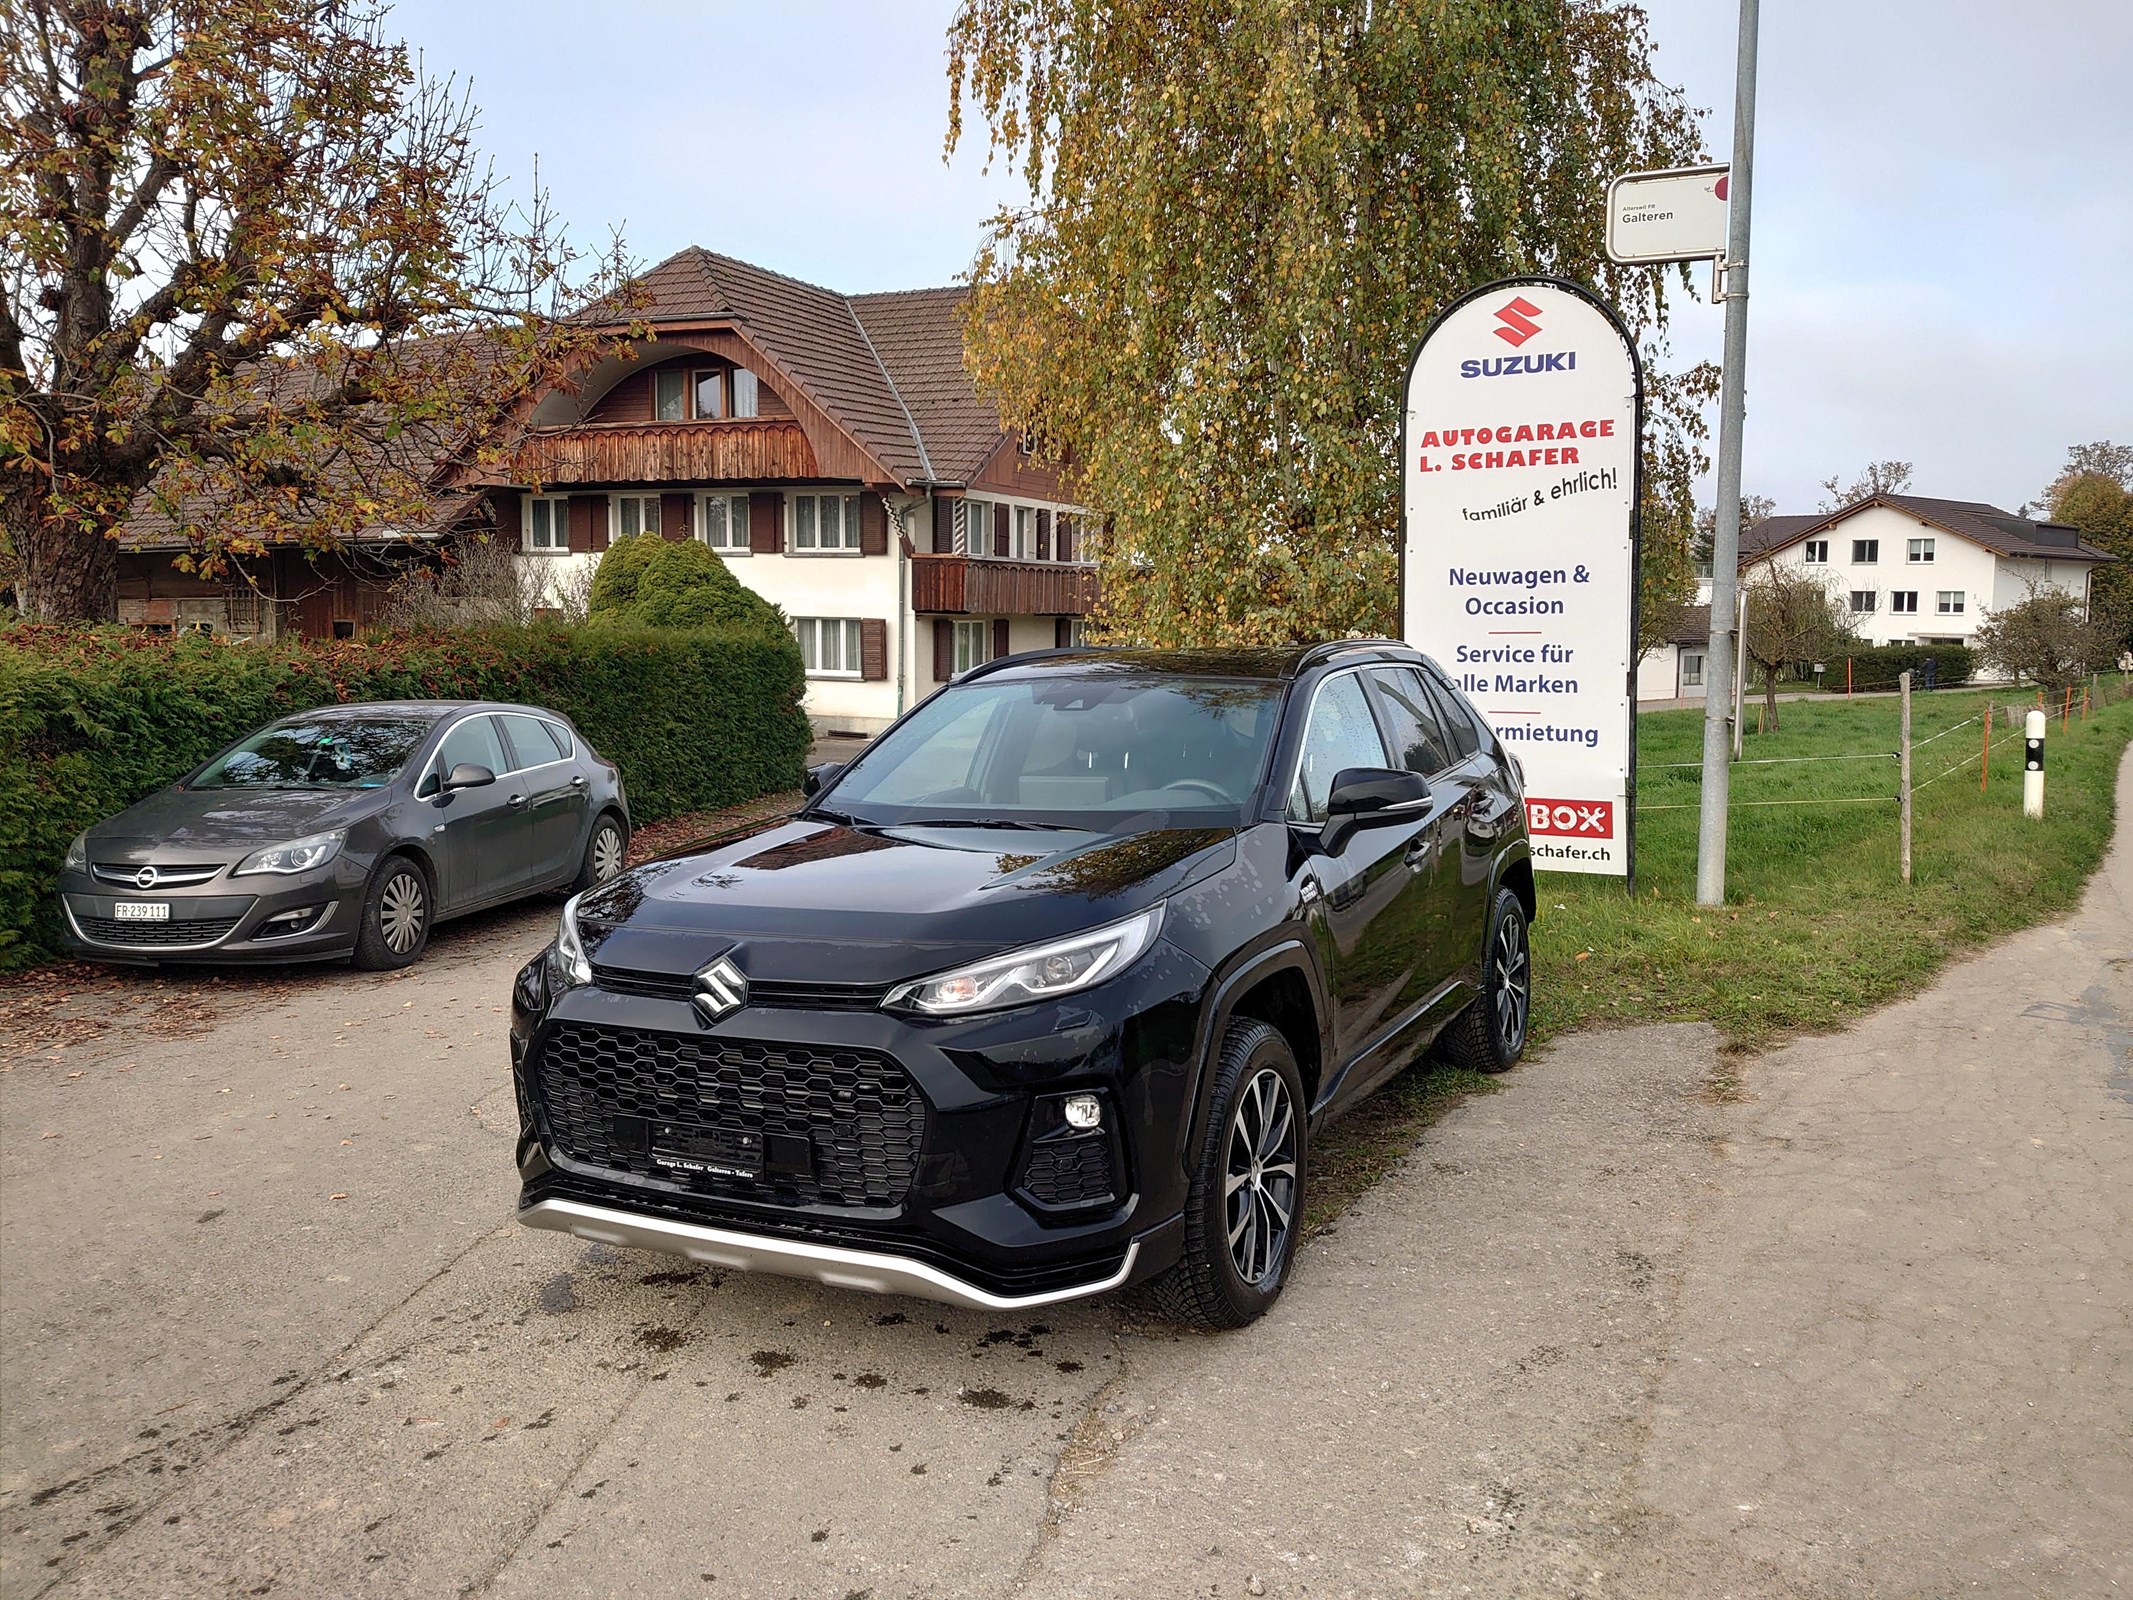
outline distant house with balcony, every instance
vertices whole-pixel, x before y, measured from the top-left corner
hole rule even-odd
[[[1758,564],[1784,565],[1827,580],[1864,644],[1973,644],[1984,616],[2023,601],[2034,587],[2059,589],[2088,602],[2095,568],[2116,558],[2086,542],[2072,526],[2028,519],[1984,503],[1904,494],[1880,494],[1829,513],[1769,517],[1741,533],[1740,578],[1747,584]],[[1639,699],[1701,698],[1707,662],[1710,585],[1707,571],[1700,577],[1697,607],[1685,608],[1667,642],[1639,662]]]
[[[1035,465],[976,391],[963,366],[962,289],[846,295],[693,247],[646,272],[612,349],[574,385],[539,397],[505,478],[480,485],[518,521],[522,561],[556,574],[596,560],[614,538],[644,532],[705,542],[742,582],[786,611],[799,639],[808,678],[807,707],[818,728],[873,732],[955,673],[1002,654],[1075,641],[1096,597],[1090,526],[1053,471]]]

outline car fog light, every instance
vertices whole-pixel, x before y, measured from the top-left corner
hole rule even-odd
[[[1075,1129],[1085,1131],[1096,1129],[1100,1126],[1102,1118],[1101,1102],[1097,1096],[1090,1094],[1079,1094],[1068,1097],[1064,1103],[1063,1111],[1066,1122]]]

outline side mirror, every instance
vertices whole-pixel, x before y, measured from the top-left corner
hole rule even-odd
[[[1387,812],[1401,813],[1419,810],[1428,803],[1431,793],[1427,779],[1414,772],[1396,769],[1348,768],[1336,773],[1328,801],[1329,819],[1346,817],[1364,823]]]
[[[839,762],[829,762],[815,765],[806,769],[803,780],[803,796],[811,798],[829,785],[842,771],[847,763]]]
[[[444,780],[443,789],[447,792],[491,785],[496,781],[494,772],[487,767],[471,763],[459,763],[452,768]]]

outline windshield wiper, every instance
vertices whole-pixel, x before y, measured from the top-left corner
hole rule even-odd
[[[828,807],[818,806],[807,806],[799,814],[800,818],[812,820],[822,820],[847,826],[862,826],[860,820],[849,814]]]
[[[1092,830],[1071,825],[1038,823],[1014,819],[957,817],[953,818],[934,818],[900,821],[890,825],[901,828],[923,827],[942,828],[994,828],[1044,832],[1065,831],[1087,832]]]

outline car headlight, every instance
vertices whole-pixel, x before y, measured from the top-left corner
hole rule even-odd
[[[592,981],[591,965],[580,935],[575,914],[581,896],[574,896],[563,906],[556,938],[549,957],[549,981],[552,992],[588,984]]]
[[[245,857],[232,872],[232,877],[258,873],[293,874],[305,872],[326,864],[337,854],[346,836],[345,830],[336,830],[261,849]]]
[[[76,835],[68,846],[63,859],[62,870],[85,871],[87,867],[86,831]]]
[[[1159,904],[1143,913],[1072,937],[1010,953],[896,987],[882,1004],[937,1015],[959,1015],[1020,1005],[1080,990],[1123,971],[1154,941],[1161,924],[1163,906]]]

